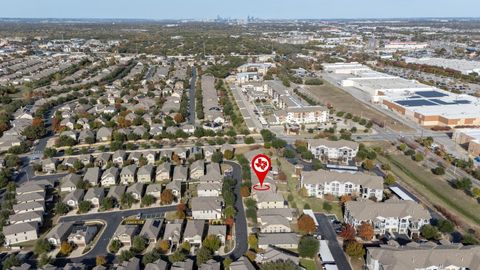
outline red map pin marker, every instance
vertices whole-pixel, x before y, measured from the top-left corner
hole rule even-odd
[[[263,185],[264,180],[266,176],[270,170],[271,166],[271,161],[269,157],[263,154],[258,154],[260,155],[257,155],[252,159],[251,166],[253,170],[259,179],[260,185],[255,185],[254,188],[259,189],[257,188],[262,189],[264,190]]]

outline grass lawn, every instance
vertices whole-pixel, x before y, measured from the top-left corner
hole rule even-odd
[[[299,180],[292,176],[295,167],[284,158],[279,158],[281,164],[281,168],[283,172],[287,175],[287,181],[288,189],[284,191],[284,198],[287,199],[289,194],[293,195],[293,200],[288,202],[292,208],[297,208],[300,214],[304,208],[304,204],[308,203],[314,212],[323,212],[331,214],[335,214],[340,221],[343,217],[341,208],[339,204],[335,202],[327,202],[331,205],[332,209],[327,212],[323,207],[325,200],[318,198],[307,197],[303,197],[298,191]],[[294,207],[291,206],[293,202],[295,203]],[[280,187],[278,191],[282,191]]]
[[[342,111],[351,113],[360,116],[360,112],[362,112],[362,116],[369,119],[377,119],[383,122],[384,120],[391,129],[402,131],[411,131],[411,128],[380,112],[366,105],[345,91],[336,86],[331,84],[324,80],[324,85],[319,85],[305,86],[305,90],[318,99],[322,104],[330,104],[338,111]]]
[[[309,270],[316,270],[317,268],[316,264],[313,260],[309,259],[302,258],[301,260],[300,258],[300,265],[306,269]]]
[[[392,166],[393,173],[399,177],[417,192],[421,194],[433,204],[442,206],[464,220],[467,224],[471,224],[478,228],[480,224],[480,216],[477,215],[480,213],[480,204],[474,199],[470,197],[463,192],[453,188],[441,177],[433,175],[430,171],[426,169],[409,158],[401,154],[394,154],[387,156],[379,156],[379,161],[390,163]]]

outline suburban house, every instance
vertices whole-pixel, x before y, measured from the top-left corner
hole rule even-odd
[[[126,186],[122,185],[116,185],[110,187],[106,197],[109,198],[113,198],[117,204],[121,202],[121,198],[122,196],[126,191]]]
[[[162,190],[162,185],[157,183],[152,183],[154,184],[150,184],[147,186],[145,194],[148,195],[150,195],[156,198],[156,199],[160,199]]]
[[[126,156],[127,156],[125,151],[123,150],[118,150],[113,153],[112,158],[113,163],[119,165],[119,166],[123,166],[123,165],[126,160]]]
[[[170,180],[171,164],[170,162],[165,162],[156,167],[156,173],[155,180],[158,181]]]
[[[222,197],[195,197],[190,199],[192,214],[193,219],[214,220],[220,219],[222,217],[223,201]]]
[[[207,146],[205,147],[204,148],[204,157],[207,162],[211,162],[211,159],[212,155],[218,150],[213,146]]]
[[[141,270],[140,263],[140,259],[136,257],[133,257],[127,261],[124,261],[119,264],[116,268],[116,270]]]
[[[15,192],[16,192],[17,197],[22,195],[34,193],[40,193],[45,194],[45,187],[33,181],[31,181],[23,184],[16,188]]]
[[[134,235],[135,236],[139,233],[139,229],[138,225],[121,225],[123,224],[119,225],[113,237],[113,239],[115,239],[120,241],[126,246],[131,246]]]
[[[183,237],[184,242],[188,242],[192,245],[199,246],[203,243],[202,242],[205,230],[205,220],[188,220],[187,223]]]
[[[115,167],[110,167],[110,168],[104,171],[101,177],[101,185],[105,187],[111,186],[117,184],[117,181],[119,173],[119,169]]]
[[[67,240],[68,236],[71,232],[74,224],[73,220],[72,222],[61,222],[59,223],[54,227],[46,234],[45,239],[49,241],[52,245],[56,246],[60,246],[62,242]]]
[[[146,159],[147,160],[147,164],[149,164],[154,165],[156,160],[156,152],[154,151],[149,151],[143,154],[145,155],[143,155]]]
[[[182,182],[180,181],[172,181],[167,184],[165,189],[170,189],[175,197],[178,199],[181,197],[182,191]]]
[[[403,201],[393,198],[383,202],[374,202],[369,200],[361,201],[350,201],[345,203],[344,218],[345,222],[356,227],[360,226],[364,222],[368,222],[373,226],[375,234],[382,235],[388,232],[408,235],[412,237],[420,235],[420,230],[422,226],[430,223],[431,215],[423,206],[413,201]]]
[[[308,148],[316,158],[326,163],[332,162],[347,163],[352,160],[357,155],[359,144],[355,142],[351,141],[344,140],[332,141],[325,139],[311,139],[307,141],[308,143]]]
[[[91,187],[93,188],[89,188],[84,197],[85,202],[86,201],[90,201],[94,207],[98,208],[99,207],[101,202],[104,197],[104,188],[102,187]]]
[[[155,261],[156,262],[146,264],[145,266],[145,270],[167,270],[169,269],[169,265],[167,261],[160,259],[159,259]]]
[[[137,181],[143,183],[153,182],[152,181],[154,167],[152,164],[148,164],[141,167],[140,168],[137,173]]]
[[[294,221],[293,220],[293,214],[294,210],[290,208],[265,208],[263,209],[258,209],[257,212],[257,217],[271,216],[275,216],[275,215],[284,217],[285,218],[290,222]]]
[[[137,165],[133,164],[125,167],[121,170],[120,177],[120,183],[123,184],[128,184],[133,183],[135,182],[137,167]]]
[[[100,168],[98,167],[91,167],[87,169],[85,175],[84,174],[83,180],[89,182],[92,186],[96,186],[99,184],[100,176]]]
[[[70,192],[76,189],[78,184],[82,181],[82,177],[80,175],[71,173],[62,178],[61,180],[60,191],[63,192]]]
[[[259,209],[274,208],[286,208],[285,201],[282,194],[272,190],[272,188],[271,187],[268,191],[256,192],[253,197],[257,200],[257,208]]]
[[[26,212],[41,211],[45,212],[45,205],[43,201],[37,202],[39,201],[34,201],[32,202],[22,203],[13,205],[13,210],[15,214],[26,213]]]
[[[3,231],[5,246],[9,246],[24,242],[36,240],[38,239],[38,222],[26,222],[28,223],[23,223],[6,226],[3,227]]]
[[[81,189],[77,189],[73,191],[69,193],[68,193],[62,201],[62,202],[66,204],[70,207],[75,209],[76,208],[77,208],[80,201],[82,201],[83,198],[85,194],[85,190]]]
[[[182,235],[182,222],[180,221],[176,221],[178,222],[168,223],[165,226],[165,228],[163,238],[164,240],[168,240],[170,243],[171,250],[175,250],[179,243]]]
[[[222,186],[222,182],[200,182],[197,186],[197,196],[200,197],[217,197],[221,195]]]
[[[96,226],[89,226],[84,225],[80,226],[74,226],[71,231],[67,239],[68,242],[73,243],[78,246],[85,246],[89,244],[93,239],[97,233],[98,230]]]
[[[180,165],[178,165],[174,167],[174,170],[172,180],[175,181],[186,181],[188,178],[188,167]]]
[[[212,235],[216,236],[221,240],[221,244],[224,245],[225,245],[226,237],[227,233],[227,229],[226,225],[209,225],[208,231],[207,235]]]
[[[33,212],[29,212],[11,215],[9,217],[9,222],[11,225],[18,224],[22,223],[35,222],[40,226],[43,224],[43,220],[44,212],[42,211],[31,211]]]
[[[17,195],[15,199],[16,199],[17,204],[32,202],[44,202],[45,200],[45,191],[40,191],[42,192],[25,193],[20,195]]]
[[[266,249],[271,246],[274,246],[279,248],[290,249],[297,249],[300,238],[296,233],[260,233],[258,237],[258,247],[261,249]]]
[[[99,167],[104,169],[106,165],[107,165],[110,160],[112,155],[109,153],[101,153],[96,157],[95,162],[95,166]]]
[[[42,171],[45,173],[52,173],[56,172],[56,168],[58,163],[58,159],[48,158],[44,160],[42,160]]]
[[[144,188],[145,185],[142,183],[136,183],[128,187],[126,193],[130,193],[136,201],[137,200],[141,200],[142,196],[143,196]]]
[[[230,264],[230,270],[256,270],[256,269],[250,261],[249,259],[243,256],[242,257],[235,261]]]
[[[365,173],[360,173],[338,172],[332,171],[320,170],[318,171],[314,171],[302,172],[300,180],[301,182],[301,186],[306,189],[308,196],[322,198],[324,195],[329,194],[339,197],[345,195],[352,195],[367,199],[368,198],[373,198],[378,201],[382,201],[383,197],[383,183],[384,181],[382,177]]]
[[[110,141],[111,139],[112,133],[112,129],[106,127],[102,127],[97,131],[96,136],[96,140],[100,142]]]
[[[261,252],[256,256],[255,261],[260,264],[265,263],[279,261],[279,260],[286,261],[291,261],[295,264],[298,265],[300,261],[299,257],[295,254],[290,252],[287,252],[284,250],[273,247],[268,247],[267,249]]]
[[[156,243],[163,225],[163,219],[146,219],[145,223],[144,224],[140,233],[140,237],[141,236],[148,240],[149,243]]]
[[[278,233],[291,232],[291,228],[290,223],[287,218],[277,215],[269,215],[267,216],[262,216],[257,218],[260,230],[263,233]]]
[[[205,164],[204,160],[201,159],[194,162],[190,165],[190,178],[193,179],[198,179],[205,174]]]

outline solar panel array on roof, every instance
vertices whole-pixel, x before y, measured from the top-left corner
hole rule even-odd
[[[430,101],[424,99],[420,99],[418,100],[401,100],[395,101],[396,103],[406,107],[423,106],[431,106],[438,105]]]
[[[469,104],[472,103],[468,100],[456,100],[455,103],[458,104]]]
[[[447,96],[447,94],[444,94],[440,92],[436,91],[419,91],[415,93],[420,96],[428,98],[443,97]]]
[[[438,104],[443,105],[452,105],[456,103],[447,102],[439,99],[430,99],[430,101],[432,101]]]

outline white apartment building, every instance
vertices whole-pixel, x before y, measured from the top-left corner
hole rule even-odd
[[[344,140],[332,141],[325,139],[312,139],[307,141],[308,143],[308,150],[311,151],[315,158],[319,159],[324,162],[329,162],[336,161],[342,163],[347,163],[355,158],[357,154],[359,148],[359,144],[355,142],[351,141]]]
[[[352,195],[367,199],[368,198],[374,198],[378,201],[383,200],[383,178],[378,176],[362,173],[337,172],[332,171],[321,170],[317,171],[302,172],[301,179],[301,186],[306,189],[308,196],[322,198],[325,194],[330,194],[335,196]]]
[[[379,247],[367,247],[366,264],[367,269],[372,270],[384,270],[382,269],[397,270],[411,269],[420,270],[456,270],[479,269],[480,261],[480,247],[475,245],[469,246],[464,246],[460,244],[444,245],[437,246],[430,243],[426,244],[421,244],[411,243],[406,246],[392,246],[382,245]]]
[[[397,199],[390,199],[381,203],[368,200],[362,201],[350,201],[345,204],[344,217],[345,222],[356,227],[360,226],[364,222],[368,222],[373,226],[375,234],[396,233],[404,234],[412,237],[420,234],[420,230],[422,226],[430,223],[431,215],[423,206],[413,201],[401,201]]]

